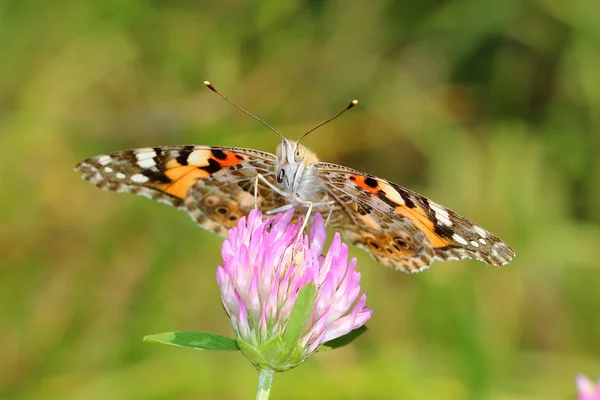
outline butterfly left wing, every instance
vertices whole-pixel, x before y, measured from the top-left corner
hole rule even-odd
[[[343,166],[320,162],[313,165],[329,195],[336,202],[330,218],[331,226],[356,245],[364,248],[383,264],[408,272],[415,272],[427,268],[434,259],[451,260],[471,258],[498,266],[507,264],[514,256],[514,251],[499,238],[460,215],[406,188]]]
[[[262,181],[258,182],[257,196],[255,198],[254,187],[258,173],[271,184],[275,184],[274,176],[276,157],[269,153],[248,149],[225,147],[197,146],[164,146],[127,150],[93,157],[83,161],[76,166],[75,170],[81,173],[82,177],[104,190],[133,193],[144,196],[186,211],[200,226],[223,236],[227,234],[228,230],[237,224],[237,220],[251,211],[256,201],[261,209],[275,209],[286,204],[287,200],[272,190]]]

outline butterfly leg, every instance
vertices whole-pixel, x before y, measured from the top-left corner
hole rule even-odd
[[[299,203],[306,207],[309,207],[309,211],[306,216],[310,216],[310,211],[313,207],[334,205],[334,202],[332,201],[318,203],[314,203],[310,201],[300,200],[295,200]],[[266,211],[269,215],[278,213],[286,211],[294,206],[290,203],[283,206],[273,209]],[[329,216],[330,216],[333,209],[333,207],[330,211]]]
[[[304,217],[301,228],[297,237],[296,242],[303,234],[312,213],[313,207],[318,206],[332,206],[336,202],[330,201],[325,202],[315,203],[311,201],[302,200],[298,200],[299,202],[308,207],[308,209]],[[327,219],[328,221],[331,214],[331,210],[333,210],[333,207],[331,207],[329,215]]]
[[[270,188],[277,193],[282,196],[287,198],[291,197],[289,193],[281,190],[281,189],[274,185],[270,182],[261,174],[257,174],[256,176],[254,188],[255,204],[255,208],[258,208],[258,184],[259,180],[263,182]],[[285,211],[291,207],[281,207],[276,210],[282,209],[280,211]],[[271,211],[267,213],[274,213],[278,211],[269,210]]]
[[[267,215],[277,214],[278,213],[286,211],[293,207],[293,205],[291,204],[287,204],[285,205],[274,209],[268,210],[266,211]]]
[[[259,177],[263,177],[262,176],[261,174],[257,174],[255,181],[254,190],[254,208],[257,209],[258,209],[258,185]]]
[[[334,208],[335,207],[330,207],[328,215],[325,221],[325,226],[326,228],[328,224],[332,215]]]
[[[307,212],[306,213],[300,230],[299,235],[299,236],[303,234],[304,230],[305,229],[311,214],[313,207],[314,203],[310,202],[307,203],[309,203]]]
[[[311,214],[313,206],[313,202],[307,201],[306,200],[305,204],[308,204],[308,209],[303,219],[301,229],[300,229],[296,238],[294,242],[293,248],[295,248],[299,239],[303,236],[304,232],[305,229]]]
[[[312,211],[314,207],[323,206],[331,206],[336,203],[334,201],[330,201],[315,203],[311,201],[303,200],[297,200],[302,204],[308,207],[308,209],[304,217],[301,228],[295,242],[302,236],[310,218]],[[330,211],[327,220],[328,221],[332,211],[334,207],[330,207]]]
[[[258,209],[258,182],[260,174],[259,173],[256,177],[255,181],[254,190],[254,208],[257,209]]]

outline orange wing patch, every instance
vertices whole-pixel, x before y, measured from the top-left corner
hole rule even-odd
[[[179,164],[175,159],[166,164],[166,169],[163,174],[168,177],[172,181],[176,181],[182,178],[191,172],[195,170],[201,172],[196,166],[183,166]],[[201,178],[209,176],[209,173],[203,170]]]
[[[177,158],[169,160],[165,165],[164,174],[168,181],[156,185],[157,188],[168,194],[176,197],[180,199],[184,199],[189,189],[199,180],[207,177],[214,173],[231,166],[236,165],[244,161],[244,157],[234,152],[215,149],[200,149],[194,150],[190,149],[181,153]]]
[[[414,225],[418,227],[426,236],[430,242],[433,248],[441,248],[446,246],[451,243],[435,233],[434,221],[430,220],[424,210],[416,206],[412,209],[405,205],[401,205],[396,207],[395,208],[396,212],[410,219]]]
[[[363,189],[376,195],[379,190],[379,182],[375,179],[371,177],[354,174],[349,175],[348,179]]]
[[[443,248],[451,243],[439,235],[435,231],[435,221],[430,218],[426,210],[417,205],[409,197],[404,197],[390,185],[386,185],[372,177],[354,174],[347,178],[358,186],[376,196],[394,209],[399,214],[407,218],[420,230],[426,235],[433,248]]]
[[[192,186],[200,179],[206,178],[209,174],[209,173],[196,167],[188,166],[183,166],[165,171],[165,176],[171,179],[171,183],[163,183],[156,185],[157,188],[170,195],[183,199],[190,188]]]

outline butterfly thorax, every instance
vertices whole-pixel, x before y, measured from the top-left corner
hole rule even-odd
[[[309,202],[315,203],[319,203],[324,200],[325,194],[320,183],[317,175],[314,171],[314,166],[319,160],[313,152],[296,142],[292,142],[284,139],[281,145],[278,146],[277,150],[276,181],[282,191],[289,194],[290,202],[294,205],[305,205]]]

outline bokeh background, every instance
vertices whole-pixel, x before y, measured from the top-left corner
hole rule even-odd
[[[272,399],[573,399],[575,374],[600,375],[600,1],[588,0],[313,1],[132,1],[20,1],[0,1],[0,399],[253,399],[257,374],[240,354],[199,352],[143,343],[142,335],[173,330],[204,330],[231,335],[214,278],[221,240],[196,227],[184,213],[136,196],[102,192],[81,179],[71,170],[78,161],[97,154],[129,148],[173,144],[204,144],[238,146],[274,151],[278,137],[207,90],[201,82],[208,78],[220,90],[294,139],[358,98],[359,107],[307,137],[304,142],[323,159],[357,168],[412,188],[452,208],[502,237],[517,250],[517,259],[502,270],[471,261],[437,263],[425,273],[410,276],[379,266],[360,250],[354,249],[374,313],[368,333],[350,347],[313,357],[305,365],[275,377]]]

